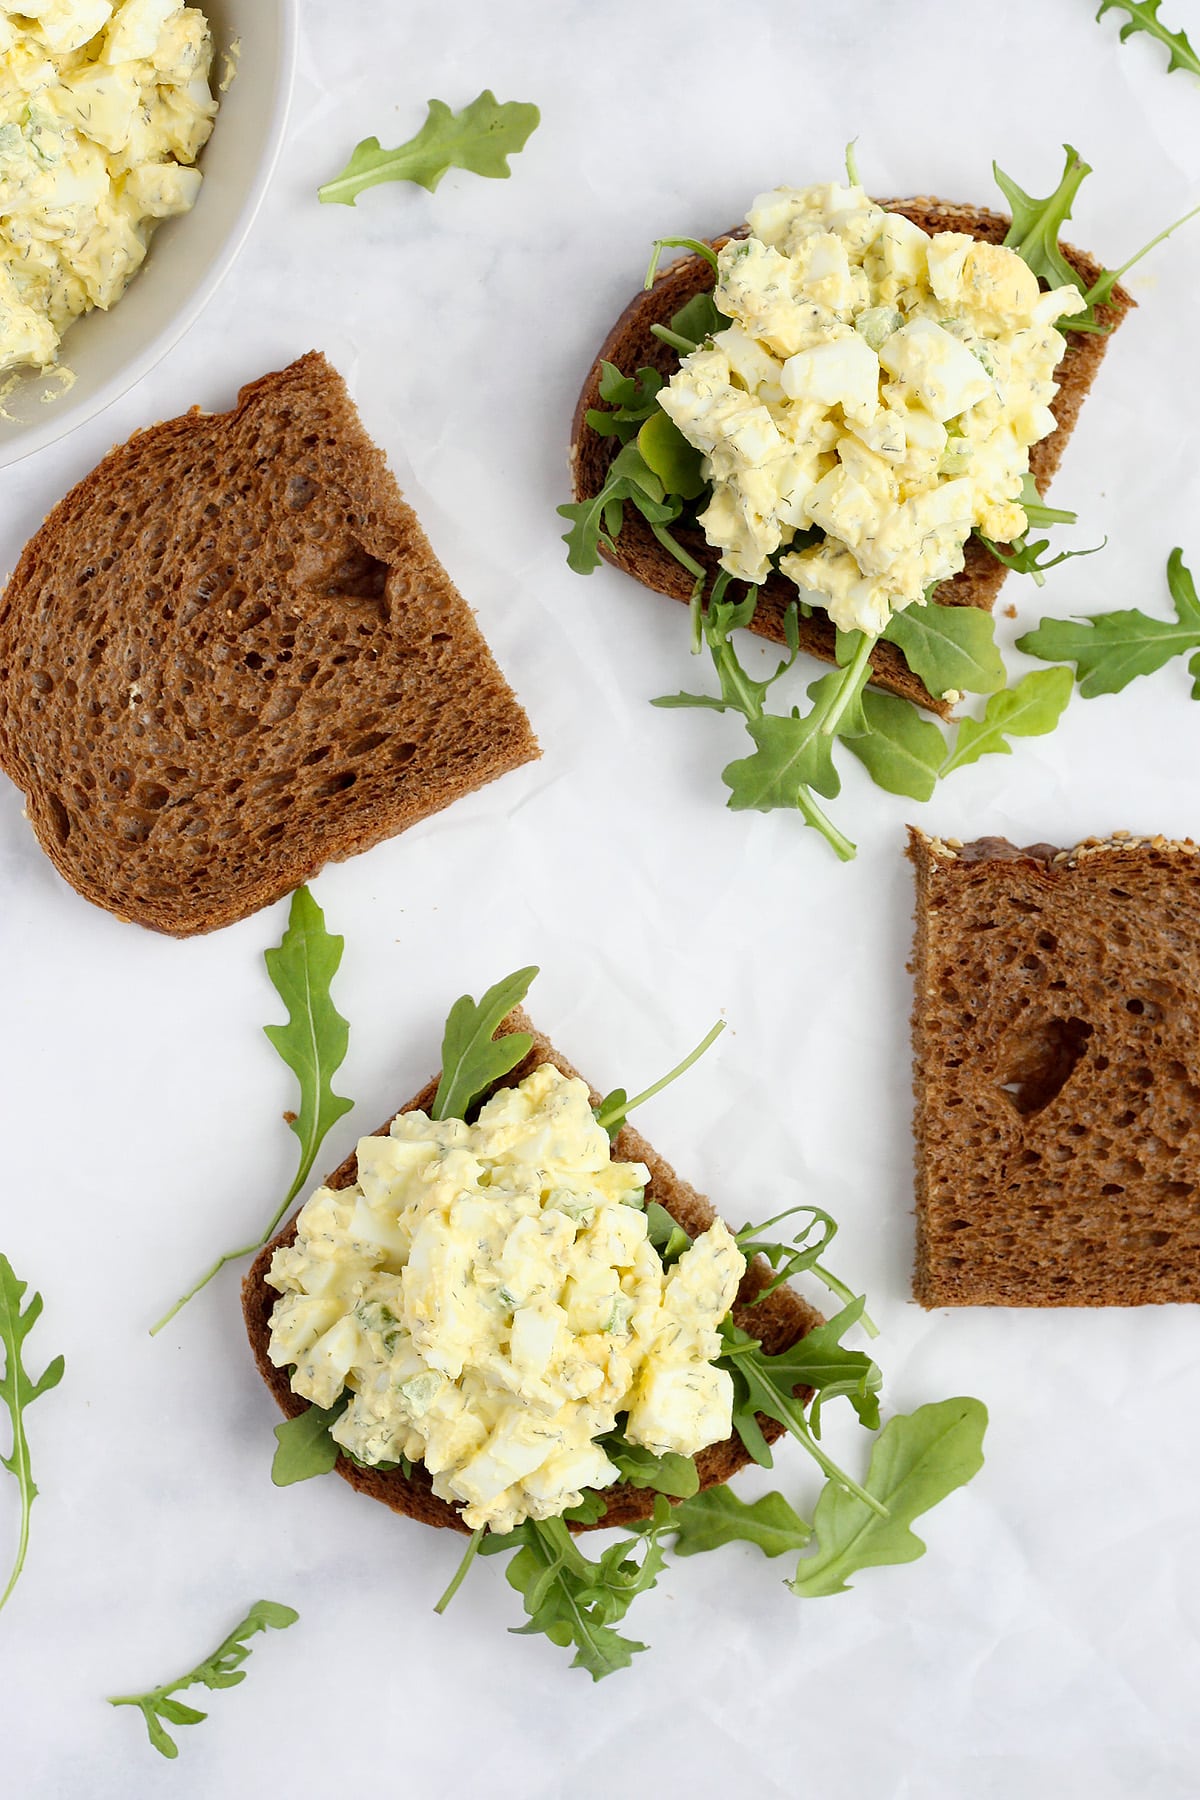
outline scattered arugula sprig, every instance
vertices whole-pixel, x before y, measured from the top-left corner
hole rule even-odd
[[[19,1494],[20,1518],[17,1549],[9,1578],[0,1598],[1,1611],[11,1596],[25,1564],[29,1541],[32,1504],[38,1493],[33,1475],[24,1415],[30,1404],[60,1383],[65,1367],[63,1356],[56,1356],[35,1381],[23,1367],[22,1350],[44,1307],[41,1295],[35,1291],[22,1311],[28,1284],[17,1277],[7,1257],[0,1252],[0,1345],[4,1353],[4,1370],[0,1382],[0,1399],[8,1410],[11,1426],[11,1450],[0,1462],[16,1479]]]
[[[510,1554],[505,1578],[522,1597],[529,1622],[514,1630],[516,1635],[543,1634],[560,1647],[575,1646],[572,1666],[585,1668],[595,1681],[630,1665],[634,1654],[646,1650],[646,1644],[624,1637],[612,1628],[624,1618],[636,1596],[654,1587],[666,1563],[661,1538],[672,1517],[670,1503],[660,1495],[647,1526],[607,1547],[595,1561],[587,1557],[562,1518],[526,1521],[504,1536],[486,1533],[478,1547],[480,1555]]]
[[[1003,243],[1014,249],[1047,287],[1079,286],[1081,278],[1059,247],[1059,236],[1068,218],[1082,182],[1093,170],[1072,146],[1064,145],[1065,161],[1063,174],[1054,193],[1041,200],[1028,194],[993,162],[993,174],[1011,208],[1012,223]],[[1084,305],[1079,312],[1062,318],[1059,328],[1075,332],[1105,331],[1111,328],[1098,318],[1096,309],[1110,301],[1118,281],[1155,247],[1200,212],[1198,205],[1156,235],[1116,269],[1105,268],[1083,294]]]
[[[325,1136],[340,1117],[352,1109],[353,1102],[332,1092],[332,1078],[344,1060],[349,1040],[349,1025],[333,1004],[330,989],[342,957],[345,938],[326,931],[323,911],[303,885],[292,894],[287,928],[279,946],[264,953],[269,978],[289,1010],[288,1024],[264,1026],[264,1033],[296,1077],[300,1088],[300,1111],[285,1116],[300,1145],[300,1158],[295,1177],[262,1234],[256,1240],[221,1255],[150,1330],[154,1336],[229,1263],[257,1252],[271,1237],[281,1218],[306,1181]]]
[[[1011,571],[1029,575],[1038,587],[1044,586],[1046,572],[1070,558],[1094,555],[1107,545],[1107,537],[1098,545],[1086,549],[1064,550],[1051,557],[1045,556],[1050,546],[1049,538],[1033,540],[1030,535],[1033,530],[1059,524],[1074,525],[1078,515],[1071,511],[1051,508],[1042,501],[1031,472],[1024,476],[1019,502],[1026,515],[1027,529],[1004,550],[978,530],[974,533],[992,556]]]
[[[845,1592],[849,1575],[868,1567],[909,1562],[923,1555],[926,1545],[910,1529],[912,1522],[972,1478],[983,1463],[982,1444],[987,1422],[986,1410],[978,1400],[960,1397],[928,1404],[888,1420],[875,1443],[863,1487],[876,1505],[869,1505],[830,1481],[819,1495],[811,1526],[775,1491],[751,1503],[742,1502],[728,1487],[714,1487],[673,1509],[670,1522],[676,1555],[694,1555],[736,1542],[751,1543],[769,1557],[808,1551],[815,1535],[818,1544],[813,1554],[801,1554],[789,1589],[804,1598]]]
[[[1136,33],[1145,33],[1169,49],[1167,72],[1182,70],[1200,75],[1200,54],[1191,45],[1183,29],[1173,33],[1158,17],[1161,0],[1102,0],[1096,18],[1098,23],[1109,10],[1116,10],[1130,15],[1119,31],[1119,41],[1123,43]]]
[[[428,115],[418,134],[396,149],[384,150],[374,135],[359,142],[342,172],[317,190],[320,202],[354,205],[358,196],[370,186],[389,181],[409,181],[432,193],[450,168],[455,167],[489,178],[509,178],[508,156],[520,152],[541,120],[537,106],[524,103],[499,103],[487,88],[457,114],[438,98],[428,101]]]
[[[1132,679],[1153,673],[1175,657],[1191,653],[1187,671],[1193,678],[1192,697],[1200,700],[1200,598],[1180,547],[1173,548],[1167,562],[1167,584],[1176,608],[1174,621],[1157,619],[1137,609],[1123,609],[1070,619],[1047,619],[1017,641],[1017,648],[1046,662],[1075,664],[1079,694],[1085,698],[1120,692]]]
[[[246,1672],[242,1667],[251,1653],[250,1637],[269,1629],[284,1629],[297,1622],[299,1615],[292,1607],[260,1599],[208,1658],[187,1674],[142,1694],[110,1697],[111,1706],[135,1706],[143,1713],[151,1745],[169,1760],[178,1757],[178,1747],[165,1728],[167,1724],[179,1726],[202,1722],[208,1715],[171,1697],[197,1684],[215,1690],[232,1687],[244,1681]]]

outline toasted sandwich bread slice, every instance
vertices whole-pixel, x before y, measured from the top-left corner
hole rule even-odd
[[[1200,850],[1192,843],[1122,836],[1061,849],[1040,843],[1021,850],[1001,838],[949,844],[912,830],[908,852],[916,869],[917,913],[913,1011],[917,1222],[915,1296],[923,1305],[1105,1306],[1200,1300],[1200,1013],[1196,1001],[1200,913]]]
[[[678,366],[678,354],[652,334],[651,326],[666,323],[689,299],[713,286],[712,270],[703,258],[689,254],[660,271],[651,289],[635,295],[602,345],[584,383],[574,414],[570,458],[575,500],[591,499],[601,488],[619,445],[617,439],[601,436],[586,422],[588,409],[603,408],[598,390],[604,361],[628,373],[649,365],[668,378]],[[1052,405],[1058,429],[1033,447],[1029,461],[1039,492],[1046,492],[1115,328],[1135,302],[1119,285],[1098,316],[1109,332],[1067,333],[1068,347],[1058,370],[1059,391]],[[691,597],[692,579],[654,537],[650,525],[629,506],[612,554],[604,550],[606,558],[658,593],[686,603]],[[1010,218],[987,210],[920,197],[879,202],[890,211],[901,213],[927,232],[962,232],[1000,244],[1010,227]],[[965,569],[934,592],[938,604],[970,605],[990,611],[1005,575],[1005,569],[973,535],[965,545]],[[952,709],[912,674],[898,648],[882,641],[872,653],[873,684],[945,717]],[[752,630],[774,641],[784,643],[784,617],[798,590],[787,578],[774,572],[761,587]],[[820,608],[798,622],[801,648],[822,660],[834,661],[835,629]],[[674,536],[712,576],[718,568],[718,553],[708,546],[701,530],[673,527]],[[1101,266],[1090,255],[1063,244],[1062,251],[1088,288],[1101,274]],[[741,227],[712,240],[714,249],[745,230]]]
[[[283,1413],[292,1418],[307,1409],[307,1402],[291,1391],[289,1370],[275,1367],[268,1358],[271,1313],[280,1294],[265,1281],[276,1248],[293,1241],[297,1224],[294,1216],[258,1256],[243,1282],[243,1309],[248,1335],[257,1366]],[[777,1353],[795,1343],[823,1318],[786,1284],[758,1305],[747,1304],[771,1279],[771,1270],[758,1258],[748,1268],[734,1310],[735,1321],[761,1340],[769,1353]],[[384,1471],[362,1467],[340,1454],[335,1470],[357,1490],[423,1523],[466,1531],[456,1509],[432,1493],[428,1474],[418,1465],[409,1478],[400,1470]],[[646,1202],[658,1200],[692,1236],[706,1230],[716,1216],[708,1200],[683,1181],[637,1132],[625,1125],[612,1144],[616,1160],[641,1161],[651,1170]],[[498,1086],[512,1086],[547,1061],[571,1078],[578,1073],[518,1008],[501,1023],[498,1035],[527,1030],[534,1040],[528,1056]],[[696,1459],[703,1488],[725,1482],[751,1459],[737,1436],[700,1452]],[[603,1491],[609,1506],[599,1528],[632,1523],[652,1513],[654,1492],[621,1484]],[[337,1190],[353,1184],[357,1174],[357,1158],[351,1154],[326,1182]],[[437,1076],[399,1111],[428,1110],[437,1091]],[[758,1421],[768,1441],[777,1440],[783,1427],[760,1416]],[[391,1120],[376,1135],[386,1134]],[[594,1104],[601,1097],[592,1090]]]
[[[61,874],[88,899],[123,918],[181,937],[222,927],[283,896],[333,860],[367,849],[539,753],[524,713],[495,664],[468,606],[445,573],[334,369],[317,352],[244,388],[231,412],[206,417],[197,411],[147,429],[114,450],[56,506],[26,547],[0,603],[0,767],[25,792],[32,829]]]

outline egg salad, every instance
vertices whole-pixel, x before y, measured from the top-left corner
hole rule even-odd
[[[63,332],[87,310],[114,305],[143,260],[158,221],[191,209],[202,182],[195,158],[209,136],[217,107],[209,86],[212,44],[202,11],[167,0],[0,0],[0,372],[54,364]]]
[[[658,400],[685,438],[703,453],[713,493],[699,520],[728,573],[754,584],[765,578],[778,551],[805,535],[777,564],[811,602],[825,607],[838,627],[878,635],[895,611],[921,601],[930,586],[958,572],[970,531],[1007,543],[1026,529],[1019,500],[1032,445],[1053,431],[1054,371],[1067,345],[1054,323],[1085,306],[1074,285],[1042,293],[1036,277],[1016,252],[957,232],[930,233],[875,204],[861,187],[834,184],[763,193],[746,216],[750,235],[722,246],[713,299],[730,324],[685,358]]]
[[[283,1294],[274,1307],[269,1353],[275,1366],[294,1365],[291,1388],[314,1404],[329,1409],[347,1389],[350,1401],[331,1429],[335,1440],[362,1462],[421,1461],[438,1496],[461,1507],[466,1525],[505,1533],[524,1520],[554,1517],[620,1477],[598,1440],[618,1426],[631,1444],[688,1455],[731,1435],[731,1376],[717,1367],[719,1323],[729,1311],[746,1264],[728,1228],[718,1220],[668,1269],[649,1240],[642,1199],[649,1172],[643,1164],[612,1162],[607,1135],[594,1118],[586,1085],[547,1064],[485,1103],[474,1124],[402,1112],[385,1135],[359,1141],[357,1183],[340,1192],[322,1188],[303,1206],[293,1246],[276,1251],[267,1280]]]

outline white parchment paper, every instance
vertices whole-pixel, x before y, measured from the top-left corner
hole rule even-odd
[[[595,347],[640,280],[652,238],[728,227],[761,188],[834,177],[851,136],[869,189],[996,203],[991,158],[1033,191],[1050,191],[1068,139],[1093,163],[1070,234],[1113,264],[1200,197],[1200,85],[1144,39],[1122,48],[1087,0],[729,3],[309,0],[291,135],[263,214],[230,280],[178,349],[119,405],[3,477],[0,567],[9,568],[44,513],[117,439],[191,405],[226,407],[241,383],[318,346],[335,361],[535,723],[544,759],[315,883],[331,928],[347,936],[335,997],[354,1028],[339,1088],[357,1100],[320,1159],[329,1168],[434,1069],[447,1004],[526,961],[541,964],[534,1015],[600,1087],[651,1080],[723,1013],[730,1028],[694,1074],[645,1110],[642,1129],[736,1224],[807,1195],[843,1221],[835,1265],[871,1296],[889,1408],[974,1392],[993,1412],[985,1472],[924,1522],[925,1560],[863,1575],[850,1595],[801,1604],[780,1585],[788,1568],[738,1548],[676,1564],[628,1622],[653,1648],[598,1688],[544,1640],[506,1637],[522,1614],[497,1562],[480,1564],[444,1619],[430,1611],[461,1549],[324,1479],[279,1493],[268,1481],[275,1411],[247,1355],[231,1271],[152,1342],[146,1327],[214,1254],[264,1223],[293,1173],[292,1084],[259,1029],[281,1013],[261,961],[284,927],[282,905],[212,937],[178,944],[120,923],[78,899],[35,848],[14,789],[0,787],[1,1077],[6,1123],[0,1245],[47,1301],[28,1360],[66,1353],[67,1378],[28,1416],[39,1495],[27,1572],[0,1622],[4,1789],[27,1800],[361,1792],[516,1800],[605,1800],[614,1793],[884,1800],[1181,1800],[1200,1791],[1200,1454],[1195,1427],[1200,1320],[1194,1310],[922,1313],[910,1300],[909,876],[900,854],[907,819],[947,833],[1067,841],[1115,827],[1200,835],[1200,716],[1179,666],[1107,700],[1074,703],[1056,733],[956,774],[926,807],[884,796],[850,763],[836,817],[861,848],[847,869],[795,817],[728,814],[718,772],[744,744],[739,721],[650,710],[650,696],[695,683],[681,611],[612,571],[571,576],[559,537],[569,413]],[[1043,615],[1134,604],[1165,611],[1164,560],[1177,542],[1200,564],[1200,405],[1196,337],[1200,234],[1193,226],[1133,275],[1139,308],[1114,342],[1053,489],[1104,555],[1056,569],[1043,592],[1009,578],[1004,641]],[[540,105],[544,121],[506,184],[452,172],[437,193],[381,187],[347,210],[314,200],[361,135],[407,139],[432,94],[460,107],[482,88]],[[244,1686],[216,1696],[169,1770],[104,1694],[141,1689],[193,1665],[260,1594],[298,1606],[298,1626],[258,1640]],[[775,1479],[804,1510],[816,1487],[801,1452],[780,1454]],[[16,1534],[12,1484],[0,1483],[0,1544]],[[1164,13],[1200,33],[1192,0],[1164,0]]]

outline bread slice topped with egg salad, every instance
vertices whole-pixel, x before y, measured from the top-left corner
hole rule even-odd
[[[698,605],[732,579],[757,592],[750,630],[831,662],[850,632],[869,638],[870,681],[946,717],[958,695],[931,691],[888,630],[896,616],[927,604],[991,609],[1008,565],[1041,573],[1029,530],[1067,517],[1040,505],[1110,339],[1134,302],[1092,256],[1056,241],[1086,167],[1071,151],[1062,185],[1047,202],[1033,201],[998,173],[1015,216],[931,198],[873,201],[859,182],[850,156],[847,182],[770,190],[753,201],[745,224],[705,242],[666,239],[692,252],[652,273],[610,331],[583,384],[572,427],[573,532],[566,534],[572,566],[585,573],[602,556],[657,592]]]
[[[630,1524],[652,1514],[656,1490],[626,1481],[609,1453],[619,1416],[631,1454],[694,1458],[700,1490],[725,1481],[751,1459],[731,1423],[732,1378],[716,1364],[719,1323],[728,1316],[777,1354],[823,1323],[822,1316],[786,1283],[752,1306],[773,1277],[765,1261],[745,1258],[714,1209],[627,1124],[610,1143],[593,1110],[601,1099],[517,1008],[496,1035],[527,1034],[530,1048],[472,1118],[432,1118],[439,1084],[435,1078],[382,1129],[366,1139],[259,1255],[243,1283],[244,1314],[255,1361],[287,1417],[346,1404],[329,1429],[338,1449],[336,1472],[361,1492],[428,1525],[505,1533],[526,1520],[559,1517],[599,1494],[604,1508],[569,1524],[575,1530]],[[648,1236],[649,1209],[657,1203],[692,1241],[668,1269]],[[767,1442],[781,1436],[783,1424],[763,1417],[759,1424]]]
[[[243,1310],[254,1358],[283,1413],[271,1475],[279,1487],[335,1470],[354,1487],[413,1519],[471,1536],[435,1611],[444,1612],[477,1556],[507,1555],[506,1580],[524,1599],[527,1633],[543,1633],[597,1679],[627,1665],[643,1646],[614,1629],[666,1566],[666,1539],[682,1557],[745,1540],[771,1556],[801,1553],[791,1591],[807,1597],[845,1591],[848,1575],[882,1562],[911,1562],[925,1547],[907,1527],[981,1467],[986,1409],[962,1396],[880,1420],[880,1370],[869,1352],[844,1343],[853,1330],[878,1335],[865,1305],[824,1261],[837,1227],[828,1212],[806,1201],[735,1231],[627,1125],[628,1115],[693,1065],[723,1030],[723,1021],[670,1073],[632,1098],[620,1087],[600,1099],[519,1010],[537,969],[530,967],[454,1004],[447,1018],[440,1075],[352,1155],[263,1249],[243,1283]],[[745,1502],[724,1484],[748,1461],[773,1468],[772,1445],[788,1433],[824,1476],[810,1524],[778,1491]],[[876,1439],[861,1479],[847,1472],[822,1443],[823,1407],[841,1398]],[[789,1283],[808,1273],[840,1303],[826,1320]],[[627,1533],[590,1556],[578,1534],[615,1525]]]

